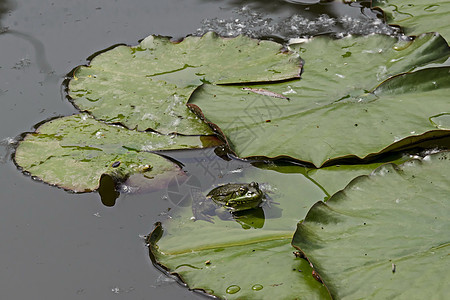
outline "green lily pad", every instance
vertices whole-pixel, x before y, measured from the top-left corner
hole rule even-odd
[[[205,82],[217,84],[276,81],[300,77],[301,64],[298,53],[285,50],[280,44],[268,41],[261,41],[242,36],[234,38],[222,38],[211,32],[201,37],[188,37],[179,43],[171,42],[167,37],[153,36],[146,37],[137,47],[119,46],[98,55],[92,59],[89,66],[81,66],[75,70],[69,84],[69,94],[76,107],[91,114],[96,118],[111,123],[120,123],[131,129],[144,130],[150,129],[162,133],[176,132],[187,135],[212,134],[211,128],[189,110],[185,105],[193,91]]]
[[[430,122],[432,122],[437,128],[448,129],[450,128],[450,113],[443,113],[430,117]]]
[[[120,181],[125,179],[133,173],[140,173],[149,179],[153,179],[156,187],[160,183],[164,183],[176,174],[180,172],[180,168],[172,162],[149,151],[177,149],[198,148],[213,145],[215,140],[210,141],[208,137],[165,135],[127,130],[119,126],[109,126],[97,121],[87,114],[79,114],[71,116],[59,118],[45,123],[36,129],[36,132],[27,134],[17,147],[14,158],[17,165],[29,174],[50,184],[77,192],[86,192],[98,189],[100,177],[104,174],[108,174]]]
[[[386,14],[387,22],[402,26],[406,34],[411,35],[418,35],[427,32],[437,32],[442,34],[447,41],[450,37],[450,29],[448,25],[448,16],[450,12],[450,1],[444,0],[433,1],[421,0],[410,1],[406,0],[398,0],[394,1],[390,0],[386,0],[378,1],[372,1],[372,6],[376,6],[381,8]]]
[[[294,256],[290,242],[297,222],[296,215],[306,213],[310,206],[319,199],[323,199],[324,195],[320,188],[301,174],[284,174],[269,170],[245,169],[245,175],[232,181],[228,178],[222,178],[222,183],[255,181],[266,187],[266,192],[274,202],[270,207],[264,205],[262,214],[256,209],[236,220],[222,220],[215,215],[213,224],[202,220],[194,221],[190,218],[194,215],[190,209],[180,210],[163,223],[158,225],[149,238],[150,250],[153,261],[161,265],[170,272],[178,274],[190,289],[200,289],[218,297],[229,299],[293,299],[301,297],[308,299],[327,298],[327,290],[312,277],[312,270],[307,262]],[[209,191],[203,191],[204,196]]]
[[[450,263],[448,255],[450,244],[448,229],[450,225],[449,195],[450,191],[450,152],[446,151],[427,156],[422,160],[411,160],[402,165],[388,164],[381,166],[370,175],[357,177],[343,190],[332,196],[326,203],[318,202],[309,211],[304,221],[299,223],[293,239],[293,245],[305,254],[329,290],[332,297],[338,299],[367,299],[372,298],[387,299],[398,298],[411,299],[432,297],[438,299],[444,299],[450,292],[448,284]]]
[[[231,148],[240,157],[263,156],[268,157],[292,157],[299,160],[313,163],[317,167],[333,163],[337,159],[357,157],[367,158],[385,151],[404,148],[423,140],[449,134],[448,129],[430,122],[430,118],[448,112],[449,76],[447,67],[439,67],[449,58],[450,50],[444,38],[434,34],[425,34],[412,41],[407,41],[385,36],[349,37],[336,41],[328,37],[316,37],[306,43],[291,46],[300,52],[305,64],[302,79],[269,85],[241,86],[223,86],[204,85],[192,96],[189,103],[210,122],[218,126],[226,137]]]
[[[310,169],[305,173],[308,177],[322,187],[329,197],[340,190],[344,189],[347,185],[349,183],[355,178],[362,175],[368,175],[378,167],[386,163],[386,162],[379,161],[368,164],[337,165],[316,169]],[[405,155],[390,161],[398,164],[410,159],[410,156]]]
[[[344,164],[336,165],[320,168],[301,167],[290,163],[276,163],[266,164],[262,162],[251,163],[259,168],[269,170],[273,170],[277,172],[290,174],[291,173],[300,173],[304,175],[322,189],[322,190],[327,196],[322,200],[325,201],[332,195],[338,191],[345,188],[347,184],[351,182],[356,177],[369,174],[378,167],[386,163],[394,163],[399,164],[411,159],[411,155],[400,154],[382,156],[383,158],[367,164]],[[425,145],[431,148],[435,148],[434,144],[430,145]]]
[[[310,169],[307,174],[314,180],[323,187],[324,191],[326,191],[329,197],[338,191],[344,188],[353,179],[359,176],[368,174],[384,163],[372,163],[374,164],[356,165],[338,165],[326,167],[318,169]]]

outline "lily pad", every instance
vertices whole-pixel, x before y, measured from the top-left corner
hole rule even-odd
[[[450,29],[448,25],[448,16],[450,12],[450,1],[446,0],[440,0],[431,2],[426,0],[417,0],[413,1],[403,0],[398,0],[394,1],[390,0],[386,0],[378,1],[372,1],[372,6],[376,6],[381,8],[386,14],[387,22],[402,26],[406,34],[411,35],[418,35],[427,32],[437,32],[443,35],[445,39],[449,40],[450,36]]]
[[[345,188],[347,184],[351,182],[355,178],[362,175],[367,175],[384,163],[378,162],[379,163],[348,165],[337,165],[316,169],[308,169],[307,175],[318,184],[322,187],[329,197],[340,190]]]
[[[162,224],[158,224],[149,238],[150,252],[153,260],[171,273],[176,274],[192,289],[200,289],[219,297],[229,299],[268,299],[327,298],[327,290],[312,277],[312,270],[307,262],[294,256],[290,243],[297,222],[296,215],[306,213],[310,206],[319,199],[323,199],[324,195],[320,188],[301,174],[284,174],[269,170],[246,169],[243,177],[235,178],[236,182],[259,182],[261,186],[265,186],[265,191],[272,200],[278,203],[263,207],[263,214],[249,212],[235,220],[222,220],[215,215],[213,224],[202,220],[194,221],[191,218],[193,214],[190,208],[178,211]],[[229,183],[232,178],[222,178],[222,183]],[[203,191],[204,196],[209,191]]]
[[[446,151],[430,155],[421,160],[411,160],[401,165],[387,164],[380,167],[370,175],[357,177],[342,191],[335,194],[325,203],[317,202],[308,213],[304,221],[299,223],[293,239],[293,245],[301,250],[312,264],[329,290],[332,297],[337,299],[400,298],[426,298],[433,294],[433,298],[444,299],[450,292],[448,284],[450,263],[448,255],[450,245],[448,230],[450,223],[449,195],[450,191],[450,152]]]
[[[100,177],[104,174],[108,174],[120,181],[125,179],[133,173],[140,173],[149,179],[155,179],[155,187],[160,183],[164,183],[175,174],[180,172],[180,168],[172,162],[150,151],[177,149],[198,148],[214,145],[215,141],[206,137],[167,135],[133,131],[117,126],[109,126],[98,121],[85,113],[71,116],[59,118],[45,123],[38,127],[34,133],[28,133],[19,144],[14,157],[16,164],[26,172],[39,179],[50,184],[77,192],[86,192],[98,189]]]
[[[383,156],[383,159],[379,159],[374,162],[365,164],[342,164],[319,168],[300,167],[300,166],[290,163],[282,163],[280,162],[268,164],[261,162],[253,162],[252,164],[260,168],[268,170],[273,170],[277,172],[290,174],[291,173],[301,173],[317,185],[327,196],[322,200],[325,201],[332,195],[338,191],[345,188],[353,179],[361,175],[367,175],[380,166],[387,163],[394,163],[399,164],[411,159],[411,155],[397,153],[397,154]],[[434,144],[424,146],[430,146],[429,148],[435,148]]]
[[[317,167],[332,163],[341,158],[367,158],[384,151],[407,147],[422,140],[449,134],[448,129],[430,122],[430,118],[448,112],[449,76],[447,67],[439,67],[449,58],[450,50],[445,40],[437,34],[425,34],[413,40],[404,40],[383,36],[352,37],[336,40],[326,37],[316,37],[305,43],[291,46],[300,52],[305,64],[302,79],[269,85],[239,86],[223,86],[204,85],[191,97],[189,105],[195,106],[200,114],[220,128],[234,152],[241,157],[263,156],[268,157],[292,157],[299,160],[313,163]]]
[[[261,41],[242,36],[234,38],[222,38],[211,32],[201,37],[187,37],[181,42],[171,42],[169,38],[157,36],[146,37],[137,47],[119,46],[95,56],[88,66],[81,66],[75,70],[69,84],[69,94],[76,107],[91,114],[96,118],[111,123],[120,123],[131,129],[135,128],[141,131],[150,129],[162,133],[176,132],[187,135],[213,134],[211,129],[186,107],[186,103],[194,90],[205,82],[217,84],[276,81],[294,78],[298,78],[301,68],[301,61],[297,53],[286,50],[280,44],[269,41]]]

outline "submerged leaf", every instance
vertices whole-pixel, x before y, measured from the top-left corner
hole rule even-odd
[[[167,37],[149,36],[136,47],[118,46],[95,57],[88,66],[82,66],[75,70],[69,84],[69,94],[76,106],[83,111],[87,111],[97,118],[107,122],[120,123],[130,128],[136,128],[140,131],[150,129],[163,133],[177,132],[188,135],[212,134],[211,129],[185,106],[193,90],[204,83],[222,84],[256,82],[277,81],[299,77],[301,66],[300,59],[297,53],[284,50],[280,44],[268,41],[260,41],[243,36],[232,38],[222,38],[211,32],[201,37],[188,37],[179,43],[171,42]]]
[[[207,120],[218,126],[226,137],[231,147],[239,157],[261,156],[272,157],[289,156],[299,160],[310,162],[318,167],[344,157],[364,158],[385,151],[407,147],[422,140],[450,134],[441,121],[439,127],[430,121],[431,117],[448,112],[449,67],[438,67],[448,59],[450,51],[445,39],[435,34],[427,34],[410,41],[383,36],[352,37],[336,40],[326,37],[316,37],[306,43],[291,46],[300,52],[305,64],[301,79],[277,84],[252,86],[253,89],[263,89],[286,96],[289,100],[255,93],[240,87],[204,85],[191,98],[190,105],[198,106]]]
[[[450,292],[448,285],[450,262],[448,255],[450,243],[448,232],[450,225],[449,195],[450,191],[450,151],[428,155],[422,160],[411,160],[400,166],[389,164],[381,166],[370,175],[357,177],[342,191],[335,194],[325,203],[317,202],[308,213],[304,221],[299,223],[293,239],[293,245],[301,250],[312,264],[335,299],[404,298],[427,298],[431,295],[438,299],[444,299]]]
[[[163,135],[143,132],[131,131],[118,126],[109,126],[102,123],[85,114],[81,114],[60,118],[45,123],[36,129],[36,133],[29,133],[20,141],[14,157],[16,164],[26,172],[50,184],[78,192],[86,192],[98,189],[100,177],[104,174],[108,174],[120,181],[126,179],[130,174],[139,173],[150,179],[158,179],[164,183],[168,179],[180,171],[179,167],[172,162],[160,156],[148,151],[194,148],[200,148],[209,145],[202,142],[203,137],[189,136]],[[158,186],[158,180],[153,183]]]
[[[260,170],[252,168],[247,170],[244,176],[238,182],[259,182],[271,199],[279,204],[265,205],[259,213],[257,209],[247,211],[234,220],[221,220],[218,216],[214,216],[214,223],[199,220],[193,222],[190,207],[173,214],[170,219],[157,226],[149,238],[151,255],[154,261],[170,272],[178,274],[190,289],[201,289],[212,295],[228,299],[291,299],[302,298],[311,299],[318,298],[322,299],[327,298],[327,290],[311,276],[312,271],[307,262],[294,256],[290,243],[297,221],[295,215],[305,213],[315,200],[324,198],[324,194],[316,185],[301,174],[284,174],[269,170]],[[227,178],[223,178],[223,183],[228,183]],[[192,201],[202,201],[202,199],[195,199]]]

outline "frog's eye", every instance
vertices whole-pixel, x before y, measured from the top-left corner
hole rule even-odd
[[[255,188],[259,187],[258,186],[258,183],[254,182],[251,182],[250,185],[250,187]]]
[[[246,187],[240,187],[239,190],[239,195],[241,195],[241,196],[245,194],[248,190]]]

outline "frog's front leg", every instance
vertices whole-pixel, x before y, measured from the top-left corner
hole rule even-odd
[[[214,213],[215,206],[210,199],[206,198],[203,194],[200,189],[191,188],[192,204],[192,210],[193,216],[195,221],[200,220],[204,220],[211,223],[215,223],[214,222],[212,217]]]

